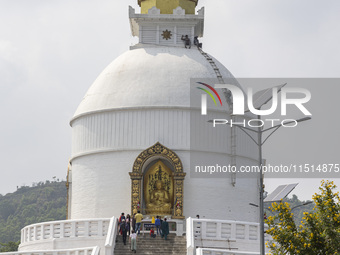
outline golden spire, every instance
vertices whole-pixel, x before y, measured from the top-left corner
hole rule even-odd
[[[147,14],[149,9],[155,6],[156,8],[160,9],[161,14],[173,14],[173,10],[177,8],[179,6],[184,9],[185,9],[185,14],[195,14],[195,7],[197,6],[198,0],[138,0],[139,7],[140,5],[141,7],[141,13],[143,14]]]

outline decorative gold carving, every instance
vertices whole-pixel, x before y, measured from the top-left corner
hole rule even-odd
[[[141,199],[140,194],[141,183],[142,175],[137,173],[129,173],[132,181],[131,190],[131,202],[132,210],[130,211],[139,210],[140,208],[140,203]]]
[[[173,191],[169,192],[170,198],[170,202],[173,204],[171,212],[172,212],[173,218],[183,219],[183,181],[185,177],[186,173],[183,172],[183,168],[182,163],[176,153],[157,142],[156,144],[140,153],[136,159],[133,165],[132,172],[130,172],[131,184],[131,210],[132,212],[136,210],[141,209],[141,196],[142,192],[141,187],[141,182],[143,175],[143,167],[146,161],[151,158],[157,156],[161,158],[167,159],[174,167],[173,180]],[[162,166],[165,170],[165,166],[162,162]],[[149,200],[144,202],[150,203],[150,197]],[[173,194],[173,198],[171,200],[171,194]],[[161,214],[161,211],[157,211]],[[159,162],[162,161],[158,161],[155,165]],[[145,192],[145,185],[144,190]]]
[[[176,196],[175,209],[176,207],[174,218],[182,218],[183,200],[183,184],[184,176],[179,176],[179,174],[177,174],[175,184],[175,192]]]
[[[169,40],[170,39],[171,39],[172,34],[170,30],[169,32],[166,28],[165,32],[164,30],[162,34],[163,39]]]

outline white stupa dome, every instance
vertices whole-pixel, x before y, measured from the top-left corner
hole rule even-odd
[[[216,75],[212,67],[202,54],[195,48],[189,49],[182,47],[148,47],[127,51],[112,62],[98,77],[87,92],[75,113],[74,117],[87,113],[117,108],[159,106],[189,106],[190,90],[190,78],[216,78]],[[232,77],[231,73],[220,63],[215,59],[213,59],[220,71],[223,77],[228,78]]]

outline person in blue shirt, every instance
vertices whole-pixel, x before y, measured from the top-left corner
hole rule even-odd
[[[157,216],[155,220],[155,226],[157,230],[157,236],[158,234],[161,235],[161,222],[159,216]]]

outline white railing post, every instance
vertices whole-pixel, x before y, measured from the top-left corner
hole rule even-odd
[[[236,239],[236,223],[232,223],[231,226],[231,239]]]
[[[247,240],[248,242],[250,235],[250,231],[249,233],[250,229],[250,225],[249,224],[245,224],[245,240]]]
[[[114,255],[114,250],[116,242],[117,231],[117,227],[118,221],[115,217],[112,217],[110,221],[106,239],[105,244],[105,255]]]
[[[217,226],[216,233],[216,238],[221,239],[222,237],[222,222],[217,222],[216,228]]]
[[[196,255],[203,255],[203,251],[202,248],[197,248],[196,251]]]
[[[65,234],[64,232],[65,232],[64,222],[61,222],[60,225],[60,238],[64,238]]]
[[[28,228],[28,234],[27,232],[28,238],[28,242],[32,241],[31,240],[31,228]]]
[[[71,232],[70,237],[76,237],[76,223],[77,222],[73,221],[71,223]]]
[[[37,226],[34,226],[34,236],[33,237],[35,238],[33,238],[35,242],[37,239]]]
[[[100,249],[97,245],[96,247],[94,247],[91,253],[91,255],[99,255]]]
[[[24,229],[21,229],[21,243],[24,243]]]
[[[85,221],[84,224],[84,236],[87,237],[89,236],[89,221]]]
[[[45,239],[45,231],[44,230],[45,226],[43,223],[41,226],[41,240]]]
[[[206,221],[202,221],[201,224],[201,237],[202,239],[206,239],[207,229],[207,223]]]
[[[103,229],[103,222],[101,219],[98,223],[98,231],[97,235],[100,236],[104,236]]]
[[[193,219],[190,216],[186,221],[186,229],[187,247],[187,255],[194,255],[195,253],[195,246],[194,223]]]
[[[50,224],[50,239],[53,239],[54,237],[54,224]]]

